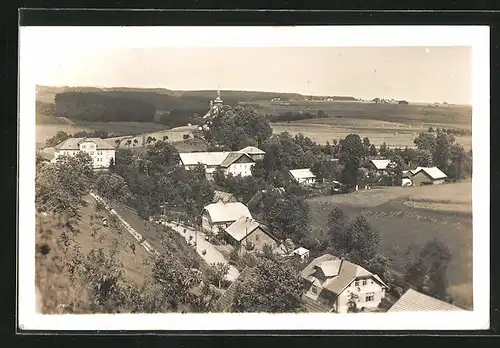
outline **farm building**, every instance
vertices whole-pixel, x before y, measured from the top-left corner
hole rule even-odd
[[[301,262],[304,262],[308,260],[310,255],[310,251],[308,249],[301,247],[299,247],[292,252],[293,255],[299,258],[300,258]]]
[[[432,185],[443,184],[448,176],[439,169],[440,168],[435,167],[418,167],[412,171],[411,182],[412,180],[412,186]]]
[[[211,203],[204,208],[202,214],[202,226],[203,230],[212,232],[216,234],[218,233],[220,229],[225,229],[242,216],[252,218],[250,212],[246,206],[239,202],[234,202],[228,203],[219,202],[215,203]]]
[[[222,202],[223,203],[231,203],[238,202],[238,201],[234,195],[230,193],[222,191],[215,190],[214,192],[214,196],[212,200],[212,203]]]
[[[294,180],[300,184],[307,185],[313,184],[316,180],[316,176],[313,174],[309,168],[305,168],[307,169],[299,169],[289,170],[290,174]]]
[[[390,163],[390,160],[384,159],[377,159],[379,160],[371,159],[370,162],[371,169],[381,173],[386,171]]]
[[[225,236],[229,244],[233,245],[237,250],[242,251],[247,248],[254,250],[262,251],[265,244],[267,244],[274,250],[280,244],[275,236],[274,237],[267,226],[257,221],[250,217],[242,216],[235,221],[235,222],[225,229]]]
[[[454,311],[462,311],[464,310],[446,302],[440,300],[418,292],[412,289],[408,289],[388,311],[389,312],[420,312],[425,311],[429,312]]]
[[[348,310],[348,302],[352,293],[356,296],[358,309],[365,310],[372,310],[377,308],[381,301],[385,296],[387,285],[383,282],[379,276],[368,271],[362,267],[343,259],[340,259],[330,254],[325,254],[315,259],[305,267],[301,274],[304,287],[304,296],[310,300],[312,300],[324,307],[328,307],[331,311],[339,313],[346,313]]]
[[[201,152],[179,153],[180,163],[187,170],[191,170],[200,164],[204,166],[208,180],[213,178],[214,173],[217,168],[222,168],[225,174],[231,174],[234,176],[248,176],[252,175],[251,170],[252,166],[255,165],[255,161],[252,156],[251,156],[241,150],[237,152]]]
[[[262,150],[256,147],[250,146],[248,146],[238,151],[238,152],[247,154],[248,155],[255,161],[263,159],[266,153]]]

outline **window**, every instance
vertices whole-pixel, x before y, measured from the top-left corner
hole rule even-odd
[[[312,285],[311,288],[311,292],[315,294],[317,294],[317,287],[314,285]]]
[[[366,293],[365,301],[368,302],[374,301],[374,293]]]
[[[362,285],[367,285],[367,280],[363,280],[362,283]]]
[[[81,145],[81,148],[84,149],[86,148],[86,145]]]
[[[359,285],[359,281],[355,281],[354,284],[355,287],[358,287]]]

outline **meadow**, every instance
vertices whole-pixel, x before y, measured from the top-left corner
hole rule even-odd
[[[381,240],[381,252],[392,259],[394,271],[398,274],[404,273],[404,253],[409,246],[414,245],[422,246],[436,237],[444,242],[450,250],[452,257],[448,270],[449,292],[456,299],[456,304],[465,308],[472,309],[472,191],[471,180],[459,183],[447,184],[439,186],[427,186],[410,188],[398,187],[391,187],[362,191],[352,194],[316,197],[308,200],[312,233],[318,235],[327,229],[327,217],[334,207],[340,207],[351,219],[361,214],[380,232]]]

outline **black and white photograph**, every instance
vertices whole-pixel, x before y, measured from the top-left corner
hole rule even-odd
[[[19,315],[21,327],[32,330],[268,330],[329,330],[344,329],[431,330],[486,329],[489,324],[489,35],[488,27],[353,27],[45,27],[20,27],[19,77]]]

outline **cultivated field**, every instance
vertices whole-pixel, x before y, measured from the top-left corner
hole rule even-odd
[[[448,277],[450,284],[449,291],[455,299],[457,304],[465,308],[472,308],[472,190],[471,181],[459,183],[431,186],[408,188],[399,187],[376,189],[350,194],[318,197],[308,200],[310,207],[313,233],[317,234],[327,229],[327,216],[336,205],[343,210],[351,219],[362,213],[371,224],[379,230],[382,239],[381,246],[381,252],[392,259],[395,271],[404,272],[404,253],[407,247],[413,244],[421,246],[436,237],[446,243],[451,252],[452,256],[448,271]]]

